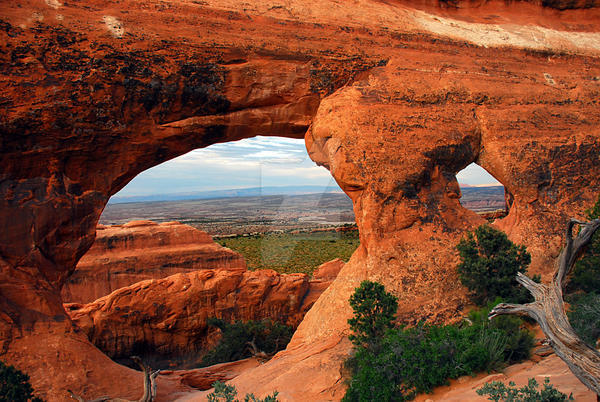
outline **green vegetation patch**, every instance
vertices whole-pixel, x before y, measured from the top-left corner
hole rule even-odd
[[[595,347],[600,337],[600,233],[598,232],[593,235],[592,241],[588,246],[580,260],[576,264],[569,278],[566,289],[566,299],[570,305],[568,313],[568,317],[571,324],[576,333],[586,342],[591,346]],[[600,196],[596,203],[591,209],[587,211],[587,218],[590,220],[600,218]]]
[[[519,303],[525,303],[532,301],[529,292],[516,281],[517,273],[526,273],[532,257],[523,246],[517,246],[509,240],[506,234],[488,225],[482,225],[476,229],[474,233],[469,232],[456,247],[461,258],[461,262],[457,268],[461,282],[470,292],[470,298],[477,305],[484,306],[499,297],[508,302]],[[533,277],[533,281],[540,282],[540,277]]]
[[[600,293],[600,232],[595,233],[582,258],[576,263],[567,285],[567,293],[583,292],[588,293]],[[600,196],[595,204],[590,210],[586,211],[588,220],[592,220],[600,218]]]
[[[509,382],[508,388],[504,383],[497,381],[487,383],[481,388],[476,391],[478,395],[484,396],[488,396],[488,400],[499,402],[559,402],[574,401],[572,394],[568,396],[553,387],[546,376],[545,380],[543,390],[537,390],[538,386],[537,381],[533,378],[528,379],[528,385],[521,388],[516,388],[514,382]]]
[[[214,389],[212,393],[207,396],[208,402],[241,402],[241,400],[236,398],[238,393],[237,389],[233,385],[229,385],[218,381],[212,384]],[[275,391],[272,395],[269,395],[263,399],[257,398],[251,393],[246,395],[243,400],[245,402],[278,402],[277,396],[279,392]]]
[[[10,365],[6,365],[4,362],[0,361],[0,402],[42,402],[42,400],[34,395],[34,391],[29,381],[29,376]]]
[[[571,325],[579,337],[591,346],[596,347],[597,342],[600,337],[600,294],[593,292],[589,293],[580,293],[569,296],[570,307],[567,313]]]
[[[239,360],[250,357],[259,353],[269,356],[285,348],[291,339],[293,332],[293,328],[284,324],[267,319],[258,321],[251,320],[246,322],[238,321],[229,323],[217,318],[208,318],[208,325],[216,327],[221,330],[222,336],[218,345],[204,356],[201,365],[203,367],[210,366],[215,364]]]
[[[494,302],[485,309],[472,312],[462,325],[430,325],[422,323],[414,327],[393,327],[393,316],[388,312],[395,311],[397,306],[395,297],[385,292],[382,285],[364,280],[351,298],[351,305],[354,311],[354,317],[348,321],[353,332],[354,354],[346,361],[346,366],[352,373],[348,389],[342,401],[411,401],[417,394],[432,391],[434,387],[447,384],[449,379],[498,369],[528,357],[533,343],[533,336],[523,327],[523,323],[518,317],[499,317],[491,321],[486,318]],[[376,323],[376,331],[364,324],[368,322]]]
[[[331,231],[304,233],[274,233],[224,238],[215,238],[216,242],[243,255],[245,259],[249,270],[272,269],[280,273],[301,273],[312,274],[315,269],[323,263],[338,258],[347,261],[358,246],[359,242],[358,231],[337,232]]]

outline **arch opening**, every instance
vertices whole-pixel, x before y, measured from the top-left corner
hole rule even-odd
[[[308,156],[303,140],[281,137],[257,137],[217,144],[195,150],[142,172],[110,199],[99,221],[103,225],[124,224],[131,220],[152,220],[158,223],[176,220],[196,227],[213,235],[265,233],[272,231],[304,231],[316,228],[354,224],[354,214],[350,201],[326,169],[315,164]],[[249,198],[247,205],[241,202],[225,206],[223,200]],[[217,216],[211,208],[218,207],[225,209],[230,206],[227,212],[219,211]],[[254,209],[258,209],[263,219],[253,219]],[[206,214],[213,214],[213,222],[207,222]],[[190,203],[189,207],[178,207],[177,203]]]
[[[287,293],[285,303],[298,305],[295,317],[287,310],[271,319],[298,324],[306,311],[301,308],[326,289],[325,279],[310,278],[317,266],[337,258],[347,261],[360,243],[351,200],[339,187],[326,169],[318,166],[309,159],[303,140],[277,137],[255,137],[234,142],[222,143],[199,149],[142,172],[110,200],[99,221],[96,242],[81,260],[63,288],[64,302],[88,303],[126,286],[131,287],[146,279],[165,281],[175,274],[207,270],[232,272],[228,287],[235,281],[238,291],[247,280],[242,272],[271,269],[280,274],[301,273],[308,274],[303,281],[278,279]],[[150,331],[145,329],[142,337],[129,345],[124,338],[120,349],[115,346],[119,341],[90,338],[103,352],[120,362],[132,352],[143,355],[157,368],[188,368],[198,364],[198,353],[183,354],[181,350],[169,349],[161,335],[153,338],[146,336]],[[218,318],[239,319],[235,312],[213,309],[209,316],[218,311]],[[203,340],[196,346],[204,351],[210,346],[208,331],[201,334]],[[227,282],[216,273],[204,279]],[[82,308],[74,303],[70,313],[76,313]],[[94,295],[86,300],[80,298],[86,292]],[[260,282],[272,279],[262,277],[252,279]],[[152,309],[144,314],[156,315],[156,309]],[[263,304],[280,302],[261,300]],[[108,286],[102,285],[102,281],[111,281]],[[203,241],[201,247],[191,245]],[[129,309],[144,309],[133,305]],[[279,306],[272,311],[283,311]]]
[[[469,209],[487,219],[492,220],[502,218],[507,215],[509,207],[507,203],[509,197],[503,185],[493,176],[482,167],[475,163],[472,163],[456,174],[461,190],[460,204],[465,208]]]

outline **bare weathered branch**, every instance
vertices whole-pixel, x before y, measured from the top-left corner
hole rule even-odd
[[[87,401],[85,400],[81,397],[75,394],[70,390],[67,390],[68,394],[69,392],[70,397],[78,401],[79,402],[101,402],[112,401],[110,397],[106,396],[104,396],[91,400]]]
[[[534,309],[530,305],[526,304],[525,305],[515,304],[501,303],[496,305],[492,311],[490,311],[488,318],[491,319],[497,316],[501,315],[505,315],[512,314],[510,315],[531,316],[535,314]]]
[[[87,401],[80,396],[75,394],[71,390],[67,390],[71,398],[75,399],[79,402],[153,402],[156,396],[156,378],[160,372],[160,370],[152,371],[151,368],[143,364],[142,359],[136,356],[132,356],[131,359],[139,365],[144,375],[144,391],[143,396],[139,399],[134,401],[120,398],[112,398],[105,396]]]
[[[558,287],[563,288],[565,279],[574,265],[575,261],[579,258],[584,249],[591,241],[594,233],[597,231],[600,226],[600,219],[596,219],[590,222],[583,222],[572,218],[568,223],[565,235],[566,237],[566,244],[561,253],[558,260],[559,265],[553,279]],[[575,224],[580,224],[582,228],[574,240],[572,236],[573,228]]]
[[[68,394],[69,392],[70,397],[78,401],[79,402],[85,402],[85,400],[81,397],[72,392],[70,389],[67,389]]]
[[[534,297],[535,299],[535,295],[541,293],[539,292],[543,292],[543,287],[541,284],[537,283],[522,273],[518,271],[516,281],[525,287]]]
[[[517,281],[527,288],[534,297],[535,302],[522,305],[501,303],[490,311],[489,318],[491,319],[499,315],[511,314],[526,315],[534,319],[540,326],[554,351],[568,366],[575,376],[600,397],[600,353],[595,349],[581,340],[574,331],[569,322],[565,311],[562,293],[566,278],[578,258],[592,239],[593,234],[600,228],[600,219],[589,222],[582,222],[571,218],[567,225],[565,236],[565,245],[557,261],[557,267],[551,285],[545,285],[536,283],[522,274],[518,274]],[[581,225],[582,229],[573,239],[573,227],[577,224]]]
[[[255,343],[255,339],[253,338],[252,340],[247,342],[247,344],[253,357],[260,359],[267,359],[271,356],[270,355],[263,351],[259,349],[258,348]]]

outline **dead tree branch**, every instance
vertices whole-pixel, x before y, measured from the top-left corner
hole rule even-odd
[[[584,222],[572,219],[567,223],[565,246],[558,258],[556,270],[551,284],[547,285],[535,283],[531,279],[520,273],[517,277],[517,281],[529,290],[536,301],[524,305],[502,303],[493,308],[489,315],[490,320],[497,315],[513,314],[531,317],[538,323],[556,354],[565,362],[576,377],[591,390],[600,396],[600,353],[595,349],[580,339],[574,331],[569,322],[564,308],[563,293],[566,278],[580,255],[592,239],[593,234],[600,228],[600,219],[596,219],[590,222]],[[581,226],[580,232],[573,239],[573,229],[576,224]]]
[[[152,371],[152,369],[144,364],[140,358],[136,356],[132,356],[131,359],[141,368],[144,375],[144,391],[143,396],[139,399],[134,401],[121,398],[112,398],[105,396],[87,401],[80,396],[74,393],[70,390],[67,390],[70,396],[78,402],[153,402],[156,396],[156,378],[160,372],[160,370]]]
[[[258,348],[255,343],[255,336],[252,340],[247,342],[248,347],[253,358],[254,357],[260,359],[268,359],[270,356],[265,352],[259,349]]]

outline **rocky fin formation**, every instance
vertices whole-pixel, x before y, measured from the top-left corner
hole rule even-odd
[[[172,275],[162,279],[142,281],[120,289],[91,303],[85,304],[66,304],[67,311],[77,328],[83,331],[96,346],[112,358],[122,358],[143,353],[167,360],[176,360],[186,357],[197,360],[217,342],[216,330],[207,325],[207,320],[213,317],[223,319],[227,322],[270,319],[296,327],[321,294],[333,280],[310,280],[307,274],[280,274],[271,270],[247,271],[243,269],[206,269]]]

